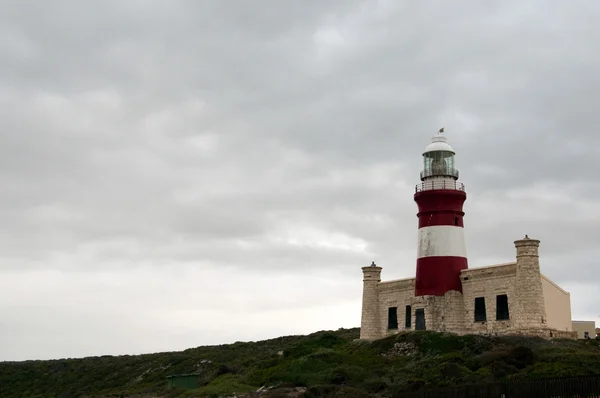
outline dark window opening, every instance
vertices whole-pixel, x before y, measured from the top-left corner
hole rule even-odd
[[[405,316],[405,328],[410,329],[411,327],[411,318],[412,316],[411,305],[406,305]]]
[[[485,298],[483,297],[478,297],[476,298],[475,299],[474,320],[476,322],[482,322],[486,321],[486,315]]]
[[[459,221],[458,217],[454,217],[454,224],[455,226],[459,226]]]
[[[426,325],[425,314],[424,309],[416,309],[415,312],[415,330],[426,330]]]
[[[395,307],[392,307],[388,308],[388,329],[397,329],[398,327],[397,312],[397,308]]]
[[[509,314],[508,299],[506,294],[502,294],[504,295],[498,295],[496,298],[496,320],[508,320],[509,318]]]

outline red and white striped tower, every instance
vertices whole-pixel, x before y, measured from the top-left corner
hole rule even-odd
[[[423,153],[424,167],[420,175],[422,183],[416,186],[414,199],[418,206],[418,252],[416,269],[415,296],[443,296],[449,291],[454,290],[462,293],[462,287],[460,279],[460,272],[468,267],[464,234],[463,213],[463,204],[467,198],[463,183],[457,182],[459,174],[455,166],[454,157],[455,153],[443,133],[443,129],[439,130]]]

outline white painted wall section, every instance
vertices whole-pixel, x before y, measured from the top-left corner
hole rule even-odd
[[[442,256],[467,257],[464,235],[464,228],[453,226],[429,226],[418,229],[418,258],[438,256]]]

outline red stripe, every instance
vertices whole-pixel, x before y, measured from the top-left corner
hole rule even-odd
[[[464,213],[463,210],[463,205],[466,199],[466,194],[464,191],[452,190],[430,190],[428,191],[422,191],[415,193],[414,199],[418,206],[418,210],[419,228],[430,226],[438,226],[443,225],[464,227],[463,220]]]
[[[464,227],[463,221],[463,217],[464,213],[435,212],[435,213],[418,213],[418,228],[421,228],[431,226],[451,226]]]
[[[449,291],[454,290],[462,293],[462,285],[460,279],[460,271],[468,268],[467,258],[461,257],[453,257],[426,257],[417,259],[417,265],[415,285],[415,296],[429,295],[442,296]]]
[[[426,213],[440,211],[446,211],[462,213],[463,209],[463,205],[466,199],[466,194],[464,191],[452,190],[431,190],[429,191],[423,191],[415,193],[414,199],[417,204],[419,209],[419,213]]]

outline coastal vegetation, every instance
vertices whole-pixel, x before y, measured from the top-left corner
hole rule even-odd
[[[0,397],[97,397],[197,397],[256,396],[284,397],[293,392],[307,397],[328,396],[351,397],[374,396],[393,396],[404,392],[437,387],[523,378],[548,378],[569,376],[600,375],[600,341],[590,340],[545,339],[520,336],[495,337],[471,335],[464,336],[428,331],[402,333],[372,342],[358,341],[359,328],[317,332],[306,336],[289,336],[255,342],[237,342],[232,344],[191,348],[181,352],[170,352],[141,355],[108,356],[37,361],[0,362]],[[197,374],[197,389],[168,389],[167,375]]]

